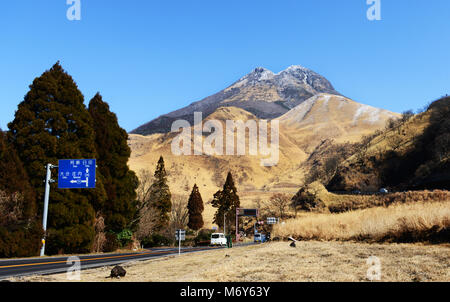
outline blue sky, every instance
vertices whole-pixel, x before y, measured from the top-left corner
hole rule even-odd
[[[81,21],[70,21],[66,19],[67,0],[15,0],[0,2],[0,127],[5,129],[32,81],[59,60],[63,66],[74,78],[85,97],[86,105],[98,90],[117,115],[122,126],[129,131],[158,116],[197,101],[226,87],[259,65],[277,73],[291,65],[301,65],[309,68],[328,78],[337,90],[356,101],[398,112],[423,107],[426,103],[450,92],[450,0],[381,0],[382,21],[367,21],[367,0],[226,0],[157,1],[149,0],[81,0]]]

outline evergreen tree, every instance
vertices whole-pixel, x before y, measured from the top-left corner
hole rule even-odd
[[[30,185],[28,176],[23,167],[23,165],[17,154],[16,150],[14,148],[7,140],[6,134],[0,130],[0,189],[8,194],[20,193],[24,196],[23,215],[24,219],[30,219],[35,218],[37,209],[35,193]]]
[[[36,216],[36,208],[37,210],[35,195],[23,166],[12,145],[7,142],[6,135],[0,130],[0,230],[0,258],[9,257],[26,257],[38,255],[41,244],[43,232],[41,223]]]
[[[45,167],[47,163],[57,164],[58,159],[91,158],[97,158],[95,146],[95,136],[92,119],[84,103],[84,98],[71,76],[66,73],[58,62],[50,69],[34,80],[29,91],[19,105],[13,122],[9,123],[9,136],[14,145],[30,179],[31,184],[37,193],[38,211],[42,214],[44,191]],[[53,186],[50,197],[47,239],[47,250],[48,254],[63,253],[78,253],[89,252],[92,244],[95,233],[93,227],[95,211],[101,209],[106,197],[102,182],[101,173],[97,173],[96,189],[86,190],[77,189],[71,190],[60,190]]]
[[[214,195],[213,201],[211,203],[213,207],[217,208],[214,218],[213,222],[217,224],[219,227],[223,227],[224,213],[227,226],[233,225],[231,224],[236,218],[236,209],[240,207],[240,201],[232,176],[231,172],[229,172],[222,190],[217,191]]]
[[[189,217],[188,226],[189,228],[196,231],[202,228],[204,224],[202,213],[204,209],[203,201],[200,193],[196,184],[195,184],[190,195],[188,202],[188,219]]]
[[[167,184],[167,175],[165,170],[163,157],[161,156],[158,162],[154,175],[154,182],[151,187],[150,192],[149,201],[150,199],[150,206],[155,209],[158,213],[159,218],[155,229],[158,231],[162,229],[163,227],[168,225],[169,219],[169,214],[171,211],[172,206],[171,201],[171,193]]]
[[[138,180],[134,172],[130,170],[127,163],[131,153],[131,151],[127,143],[128,135],[126,131],[119,126],[117,116],[111,112],[108,104],[102,100],[102,97],[98,92],[89,103],[89,112],[94,122],[95,138],[95,143],[98,155],[98,164],[99,170],[104,179],[103,183],[107,196],[107,200],[102,209],[102,213],[105,218],[105,229],[117,233],[129,227],[136,213],[136,190],[138,186]]]

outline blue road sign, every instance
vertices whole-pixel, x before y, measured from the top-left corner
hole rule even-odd
[[[90,189],[95,188],[96,182],[96,159],[71,159],[69,160],[59,160],[58,169],[58,188],[63,189],[78,189],[86,188]]]

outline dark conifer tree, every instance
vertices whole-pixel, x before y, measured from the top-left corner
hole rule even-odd
[[[4,191],[8,194],[20,193],[24,196],[23,215],[25,219],[35,218],[37,209],[35,194],[29,182],[28,176],[23,167],[23,165],[14,148],[7,140],[6,134],[0,130],[0,190]]]
[[[196,184],[195,184],[189,198],[188,203],[188,219],[189,217],[188,226],[189,228],[196,231],[202,228],[204,224],[202,213],[204,209],[203,201],[200,193]]]
[[[236,215],[236,209],[240,207],[240,201],[232,176],[231,172],[229,172],[222,190],[217,191],[214,195],[213,201],[211,203],[213,207],[217,208],[214,218],[213,222],[217,224],[219,227],[223,227],[224,213],[227,226],[230,226],[235,219]]]
[[[172,206],[171,201],[171,193],[169,187],[167,183],[167,174],[165,170],[164,161],[162,155],[158,162],[154,175],[154,182],[151,187],[149,199],[151,207],[152,207],[158,211],[159,220],[156,227],[156,230],[159,231],[168,225],[169,219],[169,214],[171,210]]]
[[[43,233],[41,221],[38,219],[36,211],[37,209],[35,195],[23,166],[12,145],[8,143],[5,133],[0,130],[0,191],[2,191],[1,202],[2,215],[0,217],[0,258],[9,257],[26,257],[38,255],[41,243]]]
[[[45,168],[47,163],[57,164],[58,159],[93,158],[97,157],[95,146],[95,134],[91,117],[84,103],[84,98],[71,76],[66,73],[58,62],[50,69],[34,80],[29,91],[19,105],[13,122],[9,123],[9,135],[27,172],[33,187],[37,193],[38,211],[42,214],[44,190]],[[47,239],[47,254],[64,253],[81,253],[90,251],[95,232],[93,226],[95,211],[102,208],[106,197],[102,182],[101,173],[97,173],[96,189],[86,190],[59,190],[53,184],[50,197]],[[52,176],[56,178],[56,169]]]
[[[96,147],[98,155],[98,164],[99,170],[104,178],[104,185],[107,196],[107,199],[101,212],[105,218],[105,223],[106,229],[117,233],[126,228],[131,228],[130,224],[136,213],[136,190],[138,186],[138,179],[134,172],[129,169],[128,165],[128,161],[131,151],[127,143],[128,135],[126,131],[119,126],[117,116],[111,112],[108,104],[102,100],[102,97],[98,92],[89,104],[89,112],[94,122],[94,127],[96,138]]]

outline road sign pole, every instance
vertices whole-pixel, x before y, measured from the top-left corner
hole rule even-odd
[[[45,182],[45,191],[44,202],[43,223],[44,237],[42,240],[42,245],[41,249],[40,254],[41,257],[45,255],[45,249],[47,225],[48,210],[49,198],[50,191],[51,175],[51,170],[54,166],[48,163],[46,168],[47,170]]]
[[[179,257],[181,254],[181,231],[180,231],[178,236],[179,242]]]
[[[177,231],[176,229],[175,237],[176,235],[176,240],[178,240],[179,246],[179,255],[181,255],[181,243],[182,239],[184,242],[185,238],[185,230],[178,229]]]
[[[58,171],[58,188],[62,189],[77,188],[95,188],[95,184],[96,180],[95,176],[96,170],[96,159],[82,159],[78,160],[59,160],[59,165],[57,166],[48,163],[46,167],[47,170],[45,182],[44,208],[43,215],[43,223],[44,237],[42,240],[42,245],[40,253],[40,256],[45,256],[45,251],[47,226],[48,208],[49,204],[50,184],[54,182],[51,178],[51,169],[58,168],[63,171]]]
[[[239,215],[239,208],[236,208],[236,242],[240,241],[239,240],[239,232],[238,227],[239,229],[239,223],[238,219]]]

